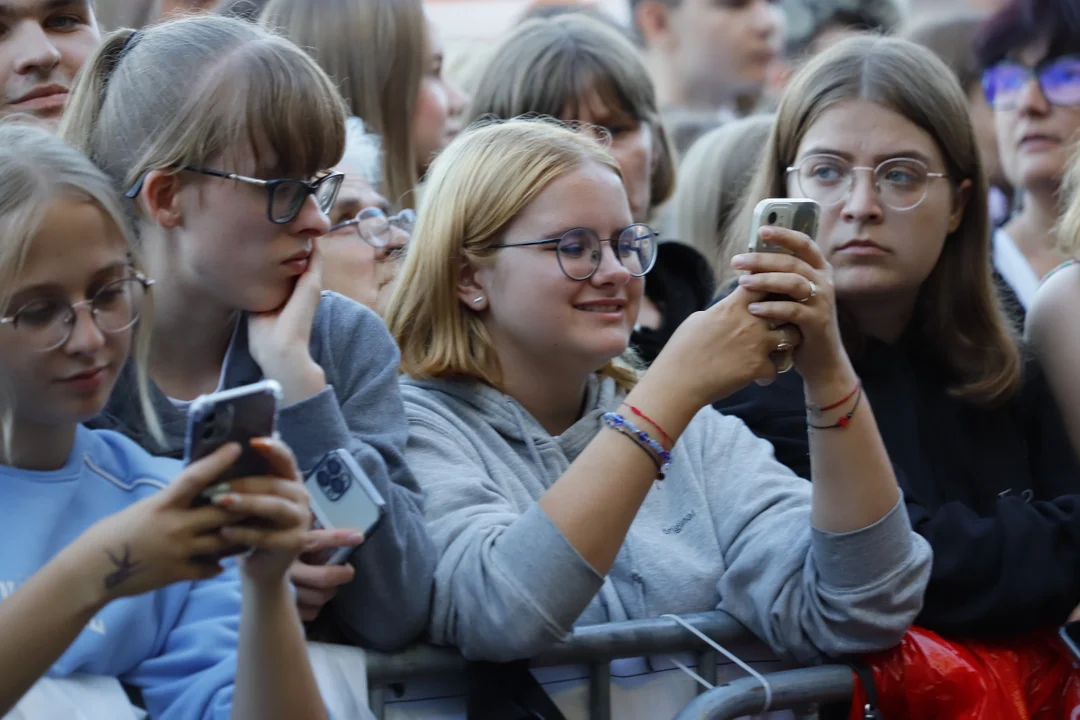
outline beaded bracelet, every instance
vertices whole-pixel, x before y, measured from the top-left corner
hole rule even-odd
[[[618,431],[633,440],[653,457],[658,467],[658,479],[663,481],[666,472],[672,464],[672,454],[647,433],[639,428],[619,414],[610,412],[603,415],[601,419],[608,428]]]

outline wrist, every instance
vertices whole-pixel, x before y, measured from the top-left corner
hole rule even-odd
[[[624,400],[624,405],[635,407],[650,418],[649,424],[661,427],[672,443],[676,442],[694,416],[702,407],[692,392],[686,391],[672,383],[650,382],[647,373]]]
[[[79,540],[60,552],[51,563],[65,580],[65,593],[74,604],[79,614],[91,618],[115,598],[112,593],[106,586],[105,579],[109,571],[103,560],[107,555],[97,548],[86,547]]]
[[[241,571],[242,587],[243,595],[246,599],[258,601],[263,603],[270,602],[284,602],[291,605],[294,601],[292,586],[285,572],[279,577],[270,578],[256,577]]]
[[[804,393],[807,405],[823,407],[836,403],[851,392],[860,381],[849,361],[832,368],[829,372],[808,376],[804,375]]]
[[[308,356],[304,358],[291,361],[284,357],[280,363],[269,364],[263,370],[267,377],[276,381],[282,386],[284,398],[282,403],[286,406],[294,405],[317,394],[327,387],[325,371]]]

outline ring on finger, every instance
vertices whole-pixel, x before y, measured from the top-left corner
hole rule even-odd
[[[810,292],[808,296],[798,301],[800,303],[805,303],[817,296],[818,290],[816,284],[812,281],[808,281],[810,288]]]

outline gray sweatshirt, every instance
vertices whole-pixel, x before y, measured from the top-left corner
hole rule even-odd
[[[589,384],[585,416],[560,436],[552,438],[518,402],[490,387],[472,382],[402,380],[410,431],[406,457],[426,496],[426,519],[440,554],[430,632],[435,643],[458,645],[469,659],[503,661],[534,655],[579,625],[720,609],[732,615],[782,657],[805,663],[827,656],[876,651],[895,645],[918,613],[930,571],[931,553],[927,543],[911,530],[902,501],[873,526],[845,534],[825,533],[811,526],[811,486],[775,460],[771,445],[757,437],[739,420],[706,408],[695,417],[675,448],[672,470],[649,492],[607,577],[598,574],[578,553],[536,503],[603,427],[599,417],[622,400],[613,381],[593,379]],[[626,452],[641,452],[628,442]]]
[[[324,292],[314,320],[310,344],[311,356],[324,370],[328,387],[316,395],[280,410],[278,428],[283,440],[292,448],[302,471],[311,471],[329,450],[346,448],[387,502],[387,514],[381,526],[349,558],[356,571],[354,581],[341,588],[329,607],[345,636],[363,647],[384,651],[398,650],[421,634],[429,612],[436,552],[424,524],[422,494],[403,457],[407,428],[397,377],[399,352],[381,319],[369,309],[336,293]],[[151,386],[151,399],[165,434],[165,445],[160,447],[150,434],[139,405],[133,365],[129,362],[104,411],[87,425],[122,432],[156,455],[183,456],[187,412],[178,410],[156,386]],[[258,381],[265,377],[248,350],[247,322],[239,322],[227,356],[223,385],[229,389]]]

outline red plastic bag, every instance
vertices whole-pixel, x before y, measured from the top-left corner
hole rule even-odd
[[[1071,656],[1054,632],[1044,632],[994,644],[947,640],[928,630],[912,627],[898,648],[864,658],[872,669],[877,686],[878,710],[886,720],[1080,720],[1080,672],[1074,667]],[[849,720],[862,720],[867,696],[856,677],[856,689]]]

